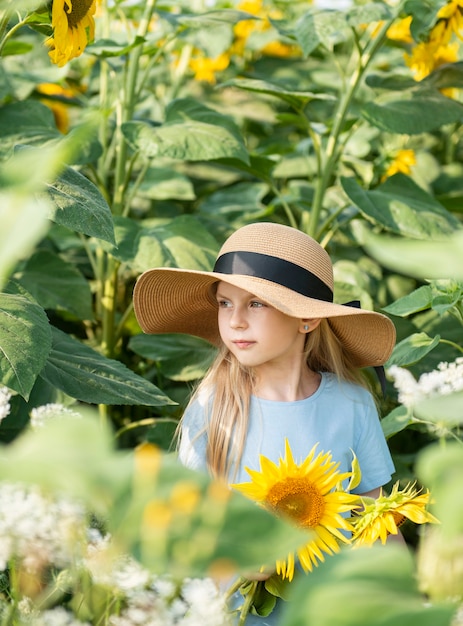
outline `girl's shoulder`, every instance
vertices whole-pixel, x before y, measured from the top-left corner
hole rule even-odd
[[[357,383],[340,379],[333,373],[329,372],[324,372],[322,375],[322,381],[321,390],[324,395],[331,398],[338,397],[341,399],[348,399],[354,402],[369,405],[374,402],[372,394],[367,388]]]

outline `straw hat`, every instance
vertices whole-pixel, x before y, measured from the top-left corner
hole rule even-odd
[[[289,316],[300,318],[328,318],[330,326],[358,367],[382,365],[389,357],[395,342],[395,328],[390,319],[383,314],[333,303],[333,269],[329,255],[315,240],[298,230],[290,227],[273,223],[255,223],[240,228],[226,240],[220,251],[213,272],[172,268],[156,268],[145,271],[136,282],[133,299],[135,313],[142,330],[147,333],[183,333],[198,336],[216,345],[220,344],[217,319],[217,305],[212,284],[223,281],[247,291]]]

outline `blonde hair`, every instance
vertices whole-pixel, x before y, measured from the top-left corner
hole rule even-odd
[[[207,440],[206,455],[207,466],[212,476],[226,479],[238,470],[243,452],[248,426],[249,407],[255,379],[252,369],[242,366],[226,347],[222,347],[211,367],[190,400],[190,405],[201,394],[205,394],[212,400],[204,405],[208,406],[204,429],[200,434],[206,433]],[[355,383],[367,387],[367,383],[362,373],[349,359],[341,343],[331,329],[327,319],[322,319],[319,325],[306,336],[305,351],[307,366],[314,372],[332,372],[341,380]],[[179,424],[178,433],[181,437],[182,419]]]

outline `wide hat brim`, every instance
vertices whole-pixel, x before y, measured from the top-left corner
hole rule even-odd
[[[135,286],[133,297],[135,315],[143,331],[150,334],[173,333],[184,333],[202,338],[217,346],[221,343],[218,327],[217,316],[218,307],[212,286],[219,281],[224,281],[251,293],[283,313],[296,318],[327,318],[330,326],[356,367],[378,366],[384,364],[390,356],[395,343],[395,327],[388,317],[379,313],[307,297],[276,283],[257,277],[238,274],[225,274],[173,268],[156,268],[145,271],[139,278]]]

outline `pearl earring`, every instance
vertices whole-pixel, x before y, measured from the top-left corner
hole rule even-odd
[[[303,327],[304,331],[308,331],[309,330],[309,326],[308,325],[304,325]]]

